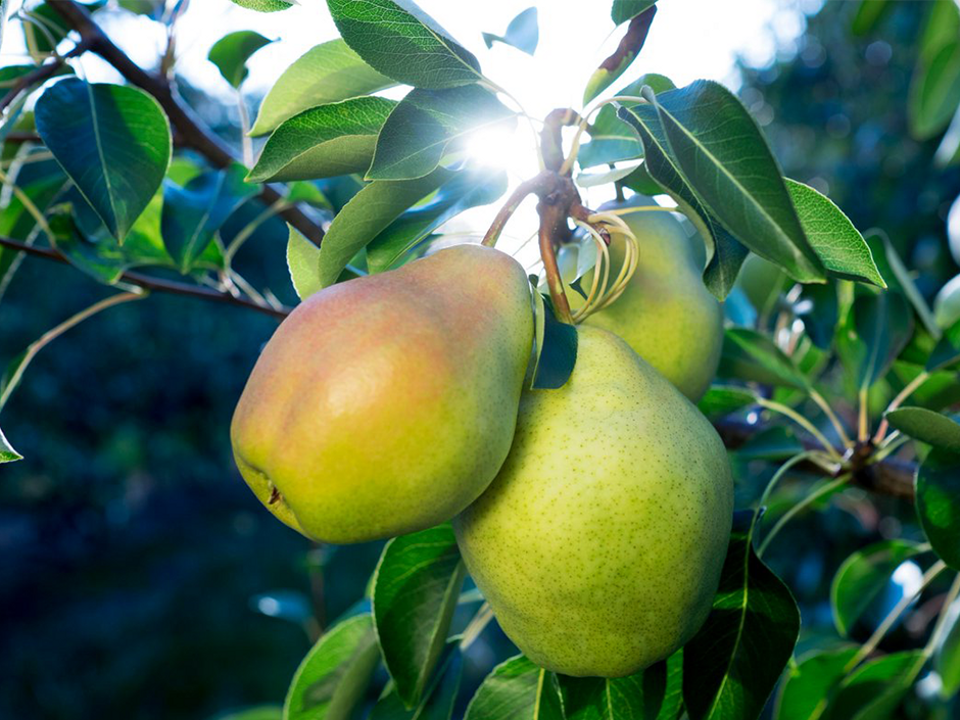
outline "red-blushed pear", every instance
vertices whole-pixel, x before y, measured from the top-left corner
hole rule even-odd
[[[591,315],[584,321],[586,325],[603,328],[620,336],[639,354],[695,403],[700,399],[715,375],[719,363],[723,336],[723,307],[704,285],[701,278],[702,266],[694,242],[700,239],[689,237],[678,219],[670,213],[657,210],[643,210],[621,216],[637,237],[639,248],[639,263],[636,271],[622,295],[606,308]],[[612,265],[610,277],[614,278],[620,270],[624,256],[624,236],[614,234],[610,248]],[[608,209],[655,206],[649,198],[635,195],[628,203],[604,208]],[[582,279],[581,287],[588,288],[593,280],[593,270]],[[567,290],[573,307],[580,305],[576,291]]]
[[[695,634],[709,614],[727,549],[733,510],[733,482],[725,447],[711,424],[679,391],[617,336],[601,329],[580,326],[577,362],[569,380],[561,389],[524,391],[513,447],[498,476],[484,494],[453,521],[458,543],[470,574],[490,604],[503,630],[529,659],[550,670],[573,676],[626,677],[672,654]]]
[[[333,285],[306,299],[280,326],[258,359],[234,414],[231,435],[236,461],[242,474],[259,499],[283,522],[316,540],[332,543],[362,542],[413,532],[450,519],[481,494],[500,468],[513,439],[521,388],[532,345],[533,325],[528,281],[521,266],[505,253],[479,246],[460,244],[392,271]]]

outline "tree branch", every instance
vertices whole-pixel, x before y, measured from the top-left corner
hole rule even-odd
[[[82,38],[69,52],[62,56],[58,56],[19,78],[10,88],[6,94],[0,98],[0,113],[4,110],[25,90],[35,85],[41,84],[55,75],[64,65],[68,59],[81,55],[89,49],[92,43],[88,40]]]
[[[167,280],[135,272],[123,272],[118,281],[138,286],[148,290],[188,296],[253,309],[279,319],[285,318],[289,313],[288,309],[278,309],[256,303],[250,300],[201,286]],[[33,246],[13,239],[0,236],[0,247],[7,247],[30,255],[69,265],[69,260],[56,249]]]
[[[176,140],[184,147],[195,150],[203,155],[214,165],[223,168],[237,161],[232,152],[223,141],[213,135],[180,99],[174,88],[165,78],[149,74],[131,60],[125,52],[112,42],[93,20],[88,10],[74,0],[60,0],[51,4],[81,37],[81,43],[86,43],[90,50],[111,64],[127,81],[151,94],[162,106],[176,132]],[[286,220],[315,244],[320,244],[324,234],[323,229],[296,207],[290,207],[278,213]],[[269,185],[264,185],[259,197],[266,205],[271,205],[282,199],[282,195]]]

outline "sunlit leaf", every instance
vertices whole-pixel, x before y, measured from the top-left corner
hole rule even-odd
[[[231,0],[238,6],[260,12],[274,12],[288,9],[297,3],[296,0]]]
[[[311,108],[283,122],[270,136],[249,176],[249,182],[305,180],[337,176],[366,171],[373,158],[378,136],[384,123],[396,105],[395,101],[377,97],[361,97]]]
[[[589,78],[583,93],[582,101],[585,106],[596,98],[628,69],[643,48],[657,10],[653,3],[648,3],[647,7],[636,13],[619,44],[615,52],[605,59]]]
[[[380,131],[372,164],[367,172],[367,180],[394,180],[419,178],[433,171],[440,163],[445,154],[463,149],[463,142],[473,134],[494,127],[507,127],[516,114],[504,106],[493,93],[476,84],[440,90],[414,89],[393,109]]]
[[[249,73],[245,62],[261,48],[273,42],[258,33],[248,30],[243,30],[227,34],[214,44],[208,54],[208,59],[215,64],[224,78],[235,88],[239,88]]]
[[[561,702],[555,674],[540,668],[520,654],[511,658],[495,667],[485,679],[468,705],[464,720],[568,720],[561,710]]]
[[[797,666],[790,669],[782,686],[777,703],[776,720],[819,720],[824,714],[827,708],[829,696],[846,674],[845,668],[856,654],[858,649],[854,647],[845,647],[839,649],[813,652],[802,660]]]
[[[619,25],[628,21],[646,10],[655,4],[658,0],[614,0],[612,5],[611,16],[615,24]]]
[[[146,208],[162,181],[171,157],[171,138],[169,124],[157,101],[147,94],[135,88],[105,84],[89,84],[76,78],[67,78],[48,88],[37,102],[35,110],[37,129],[44,142],[115,238],[122,241],[141,212]]]
[[[425,13],[411,0],[327,0],[328,7],[343,38],[350,47],[373,68],[396,81],[422,88],[440,89],[478,82],[482,77],[477,59],[460,45],[434,20]]]
[[[17,461],[23,459],[23,456],[18,453],[12,446],[6,438],[1,429],[0,430],[0,464]]]
[[[921,651],[906,651],[883,656],[865,663],[844,679],[828,708],[826,717],[830,720],[879,720],[890,717],[911,685],[914,677],[911,673],[924,659]]]
[[[303,300],[323,288],[320,281],[319,266],[320,248],[310,241],[292,226],[288,225],[289,235],[287,250],[287,264],[293,286],[299,298]]]
[[[661,662],[628,677],[616,678],[575,677],[559,676],[565,720],[619,720],[623,718],[635,718],[639,720],[655,720],[660,716],[664,703],[667,681],[667,662]]]
[[[755,393],[746,387],[719,385],[712,385],[698,403],[699,409],[708,417],[720,417],[753,405],[758,401]]]

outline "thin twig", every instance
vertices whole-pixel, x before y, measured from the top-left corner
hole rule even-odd
[[[0,112],[4,111],[24,90],[42,83],[56,75],[68,59],[76,57],[87,51],[92,46],[92,40],[83,38],[64,56],[58,56],[19,78],[4,96],[0,97]]]
[[[249,308],[282,319],[291,312],[286,308],[280,309],[262,305],[246,299],[235,297],[227,293],[185,283],[167,280],[156,277],[128,271],[121,274],[117,281],[156,291],[187,296]],[[13,239],[0,236],[0,245],[35,256],[69,265],[69,260],[57,250],[29,245]]]

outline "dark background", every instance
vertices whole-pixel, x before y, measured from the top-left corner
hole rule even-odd
[[[116,308],[78,326],[37,357],[3,414],[13,443],[27,459],[0,469],[0,717],[16,720],[31,718],[203,718],[246,705],[281,702],[290,678],[308,647],[311,609],[322,603],[326,618],[335,618],[360,597],[377,557],[378,546],[328,549],[320,553],[265,512],[239,478],[230,455],[228,430],[231,412],[260,348],[275,327],[273,319],[242,309],[161,295]],[[857,38],[848,30],[855,3],[827,2],[796,48],[768,69],[743,68],[743,99],[764,125],[787,174],[827,191],[861,229],[877,225],[887,231],[929,297],[958,270],[947,249],[945,215],[960,190],[960,171],[933,169],[936,141],[921,144],[907,138],[905,103],[926,3],[899,2],[872,35]],[[831,632],[827,588],[834,569],[850,551],[893,531],[880,527],[853,504],[836,503],[830,510],[794,524],[769,558],[803,605],[806,638]],[[107,293],[73,269],[29,259],[17,274],[0,308],[0,362],[6,362],[44,331]],[[267,225],[241,252],[239,270],[257,286],[269,285],[291,301],[284,259],[285,229],[279,222]],[[469,683],[477,681],[508,645],[493,631],[474,647]],[[257,610],[257,596],[269,595],[284,617],[270,617]],[[324,591],[318,592],[317,565],[323,565]]]

